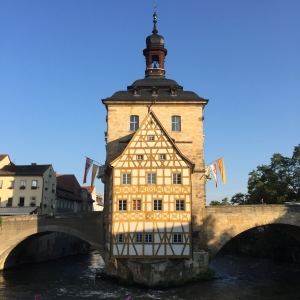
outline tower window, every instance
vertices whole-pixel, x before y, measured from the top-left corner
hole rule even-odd
[[[151,173],[147,174],[147,184],[156,184],[156,174],[154,173]]]
[[[139,116],[133,115],[131,116],[130,117],[130,131],[136,131],[138,129],[139,125]]]
[[[161,211],[162,209],[162,200],[154,200],[154,208],[153,206],[154,211]]]
[[[141,209],[141,200],[133,200],[132,205],[132,210],[135,211],[140,211]]]
[[[126,211],[127,209],[127,200],[119,200],[119,211]]]
[[[181,184],[181,174],[179,173],[174,173],[173,176],[173,184]]]
[[[173,116],[171,117],[172,127],[172,131],[181,131],[181,117],[179,116]]]
[[[182,234],[174,234],[173,237],[173,243],[182,243]]]
[[[118,234],[118,243],[123,243],[124,237],[123,239],[123,234]]]
[[[184,211],[184,200],[176,200],[176,211]]]
[[[122,184],[130,184],[131,174],[122,174]]]
[[[152,234],[145,234],[145,243],[152,243]]]
[[[142,243],[142,234],[136,234],[136,243]]]

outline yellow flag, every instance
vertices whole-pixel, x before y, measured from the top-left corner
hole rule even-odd
[[[226,174],[224,162],[223,158],[220,158],[216,160],[216,162],[218,166],[220,172],[221,178],[223,183],[226,184]]]
[[[94,181],[98,167],[97,165],[93,164],[92,173],[91,183],[91,187],[93,187],[94,183]]]

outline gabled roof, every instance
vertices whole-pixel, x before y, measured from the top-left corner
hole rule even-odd
[[[5,158],[10,156],[7,154],[0,154],[0,161],[1,161]]]
[[[145,118],[139,127],[139,128],[135,133],[126,147],[120,156],[118,157],[110,163],[110,167],[114,167],[114,166],[121,157],[125,155],[132,146],[134,142],[136,142],[138,136],[141,135],[141,131],[144,130],[145,123],[148,122],[149,118],[150,118],[154,121],[156,125],[158,125],[159,130],[163,133],[164,137],[169,144],[171,145],[174,150],[187,165],[193,170],[194,166],[194,163],[182,154],[178,147],[177,147],[175,143],[161,123],[154,113],[153,111],[150,111]]]
[[[40,175],[40,176],[44,174],[46,170],[53,166],[51,164],[47,165],[37,165],[33,164],[35,165],[7,165],[3,166],[0,170],[0,175],[8,175],[6,176],[21,175],[23,176],[28,175],[26,176],[36,175],[36,176]]]

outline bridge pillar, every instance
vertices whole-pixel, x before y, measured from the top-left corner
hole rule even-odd
[[[136,258],[128,259],[105,259],[105,272],[111,276],[114,276],[122,279],[126,282],[130,283],[134,282],[143,285],[150,286],[154,286],[160,283],[171,281],[177,281],[184,278],[192,278],[201,272],[206,271],[209,266],[209,254],[205,251],[193,252],[193,259],[143,259]]]

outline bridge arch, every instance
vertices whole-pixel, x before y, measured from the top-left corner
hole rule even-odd
[[[104,247],[103,230],[98,229],[103,227],[102,225],[102,219],[103,217],[102,212],[88,212],[90,213],[70,214],[51,216],[24,215],[20,216],[10,216],[2,217],[2,231],[0,231],[0,242],[1,246],[0,253],[0,270],[4,268],[6,259],[14,248],[18,246],[22,242],[34,235],[42,235],[46,233],[57,232],[66,233],[77,237],[87,242],[95,247],[99,252],[102,257],[104,257]]]
[[[295,238],[300,240],[300,207],[288,207],[284,205],[244,205],[242,206],[207,207],[206,206],[203,222],[204,235],[206,239],[206,247],[211,259],[215,256],[227,242],[242,233],[248,230],[256,227],[269,225],[276,226]]]

